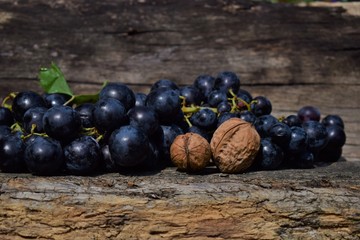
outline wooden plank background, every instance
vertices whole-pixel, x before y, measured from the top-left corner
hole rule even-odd
[[[241,78],[241,85],[254,96],[263,95],[272,100],[274,116],[293,114],[304,105],[316,105],[323,114],[338,114],[344,119],[347,141],[343,151],[343,161],[328,167],[311,170],[292,170],[281,172],[263,172],[232,176],[208,173],[203,176],[194,176],[178,173],[173,168],[153,175],[130,176],[108,175],[91,178],[71,177],[38,178],[25,175],[0,174],[0,236],[4,239],[23,239],[27,238],[50,239],[122,239],[182,239],[186,238],[205,239],[359,239],[360,197],[359,193],[360,135],[359,117],[360,113],[360,16],[359,3],[317,4],[300,6],[281,4],[267,4],[242,0],[224,1],[211,0],[181,1],[140,0],[136,1],[36,0],[0,0],[0,99],[13,91],[32,90],[41,92],[36,78],[40,66],[49,66],[52,61],[60,65],[76,94],[97,92],[104,81],[119,81],[130,85],[135,92],[147,92],[151,84],[159,79],[168,78],[180,85],[191,84],[197,76],[204,73],[214,75],[225,70],[235,71]]]

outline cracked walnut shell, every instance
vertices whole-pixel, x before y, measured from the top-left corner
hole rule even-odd
[[[214,133],[210,144],[214,163],[222,173],[238,173],[243,172],[251,166],[255,158],[260,147],[260,137],[255,128],[249,123],[239,118],[231,118],[220,125]]]
[[[210,145],[207,140],[198,134],[194,133],[187,133],[178,136],[175,138],[170,148],[171,159],[174,164],[180,171],[193,172],[199,171],[204,169],[209,163],[211,158],[211,152]]]

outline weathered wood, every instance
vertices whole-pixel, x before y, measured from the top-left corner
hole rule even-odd
[[[275,116],[292,114],[305,105],[316,105],[323,114],[339,114],[345,121],[347,140],[343,153],[343,161],[309,170],[286,170],[229,175],[219,174],[212,166],[199,176],[180,173],[171,168],[155,173],[140,173],[136,175],[109,174],[87,177],[64,176],[50,177],[38,177],[25,174],[0,174],[0,239],[157,239],[161,238],[174,239],[360,239],[360,177],[359,81],[360,77],[360,20],[359,3],[319,6],[305,6],[262,4],[243,0],[229,1],[202,0],[198,1],[87,1],[81,0],[59,1],[20,1],[0,0],[0,99],[11,91],[32,90],[41,92],[36,79],[38,68],[55,61],[63,70],[76,94],[97,92],[104,80],[119,81],[129,84],[134,91],[148,92],[151,83],[161,78],[169,78],[181,85],[190,83],[200,74],[205,73],[215,75],[222,70],[232,70],[241,76],[243,88],[255,95],[265,95],[272,101]]]

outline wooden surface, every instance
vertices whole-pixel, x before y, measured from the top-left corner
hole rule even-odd
[[[360,20],[359,3],[354,3],[320,6],[305,6],[260,4],[247,1],[147,1],[59,1],[20,1],[0,0],[0,98],[12,91],[31,90],[40,91],[36,77],[39,66],[48,66],[52,60],[62,68],[75,93],[96,93],[104,80],[119,81],[129,84],[135,91],[147,92],[151,83],[162,78],[172,79],[180,85],[191,84],[198,75],[205,73],[215,75],[220,71],[231,70],[240,75],[243,88],[251,92],[253,96],[265,95],[272,101],[274,116],[292,114],[305,105],[316,105],[323,114],[338,114],[344,119],[347,141],[344,147],[342,161],[332,165],[311,170],[293,170],[249,173],[241,175],[223,175],[210,171],[203,175],[187,175],[170,168],[158,173],[141,174],[134,176],[111,174],[92,177],[63,177],[43,178],[26,175],[0,174],[0,239],[32,238],[51,239],[110,239],[182,239],[187,238],[208,239],[359,239],[360,229],[359,185],[360,151],[359,103],[360,77]]]

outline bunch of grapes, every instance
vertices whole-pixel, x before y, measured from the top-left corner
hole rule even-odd
[[[221,123],[231,118],[240,118],[254,125],[261,138],[261,146],[251,170],[270,170],[282,168],[312,168],[317,161],[335,162],[340,158],[346,138],[342,119],[337,115],[329,115],[320,120],[320,111],[312,106],[305,106],[293,115],[277,118],[272,115],[272,105],[269,99],[264,96],[253,96],[240,86],[240,78],[234,72],[221,72],[215,77],[208,75],[199,75],[191,85],[181,87],[170,80],[162,79],[154,83],[148,93],[135,93],[125,84],[118,82],[107,83],[100,91],[95,102],[88,102],[75,105],[69,95],[58,93],[46,93],[42,95],[32,91],[13,93],[4,99],[0,112],[0,171],[5,172],[29,172],[36,175],[53,175],[62,174],[89,175],[101,172],[135,171],[160,169],[172,165],[170,157],[170,147],[176,136],[189,132],[197,133],[210,142],[213,133]]]

